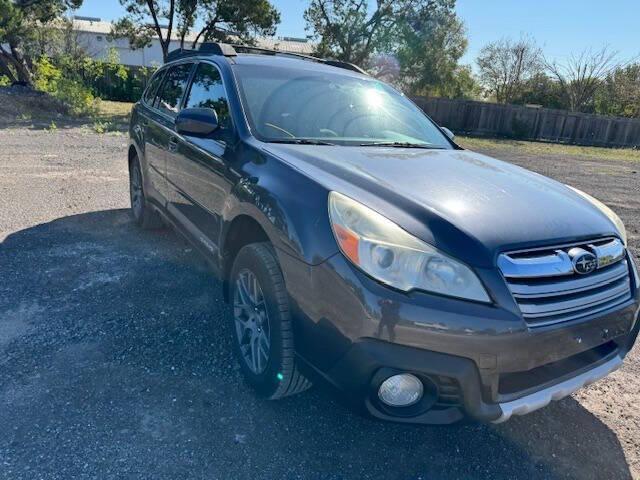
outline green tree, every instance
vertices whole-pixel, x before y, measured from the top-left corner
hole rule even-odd
[[[361,65],[366,65],[374,53],[384,53],[388,51],[392,41],[392,34],[409,3],[407,0],[377,0],[374,12],[369,16],[367,0],[312,0],[304,15],[307,30],[312,32],[312,36],[317,42],[314,54],[319,56],[332,58]]]
[[[469,71],[457,65],[467,46],[464,27],[454,12],[455,0],[377,0],[373,7],[365,0],[312,0],[304,15],[307,30],[316,41],[315,54],[361,65],[376,75],[391,81],[413,93],[430,93],[454,96],[465,90],[472,78]],[[394,72],[396,61],[399,71]]]
[[[512,103],[524,105],[527,104],[540,105],[547,108],[568,109],[568,104],[567,99],[562,90],[559,83],[542,71],[523,82],[518,92],[512,99]]]
[[[636,63],[622,67],[619,67],[605,77],[595,96],[595,108],[597,113],[609,115],[640,118],[640,63]]]
[[[125,7],[127,14],[116,22],[111,33],[114,37],[123,36],[128,38],[132,48],[143,48],[150,45],[153,38],[158,38],[166,61],[169,52],[171,40],[178,38],[183,48],[187,34],[197,24],[203,25],[191,47],[195,47],[197,43],[212,40],[227,41],[231,39],[251,44],[257,35],[273,35],[280,20],[279,12],[266,0],[228,0],[224,2],[217,0],[120,0],[121,4]]]
[[[78,8],[82,4],[82,0],[0,0],[0,72],[9,77],[10,81],[19,81],[29,85],[33,84],[33,76],[29,59],[25,53],[25,45],[33,40],[38,28],[53,21],[61,16],[66,10]]]
[[[467,41],[464,25],[454,12],[455,0],[444,0],[442,1],[429,1],[415,6],[413,13],[399,25],[399,44],[397,52],[401,68],[400,76],[403,80],[404,89],[410,93],[453,97],[470,97],[475,87],[475,81],[469,68],[459,66],[459,61],[466,51]]]

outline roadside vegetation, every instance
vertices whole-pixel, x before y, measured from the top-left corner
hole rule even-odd
[[[10,87],[0,85],[0,127],[15,126],[43,129],[54,131],[59,128],[83,126],[97,133],[122,132],[126,130],[132,105],[130,102],[117,102],[91,98],[90,109],[80,111],[72,109],[69,105],[58,97],[42,91],[33,90],[18,86]]]
[[[632,149],[594,147],[526,141],[458,136],[455,141],[461,146],[467,149],[480,152],[489,152],[493,154],[500,152],[507,157],[520,155],[546,157],[558,157],[559,161],[563,157],[570,157],[578,159],[621,160],[635,162],[640,162],[640,150]]]

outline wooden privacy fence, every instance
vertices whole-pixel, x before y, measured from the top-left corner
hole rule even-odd
[[[503,137],[592,146],[619,147],[640,147],[640,119],[634,119],[587,114],[552,109],[439,98],[413,97],[414,102],[424,110],[439,125],[447,127],[456,133],[492,137]]]

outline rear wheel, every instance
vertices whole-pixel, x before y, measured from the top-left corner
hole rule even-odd
[[[131,212],[135,222],[143,228],[148,229],[160,228],[163,224],[159,215],[148,203],[145,197],[143,180],[138,159],[134,158],[130,163],[129,174],[130,172],[130,190]]]
[[[276,399],[301,392],[309,388],[311,384],[298,370],[294,354],[294,341],[288,296],[281,271],[272,247],[267,243],[254,243],[242,248],[235,259],[230,276],[230,297],[233,301],[232,331],[234,351],[246,380],[260,395],[270,399]]]

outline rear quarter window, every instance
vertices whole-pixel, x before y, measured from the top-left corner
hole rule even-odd
[[[165,76],[165,78],[156,100],[156,107],[162,112],[170,116],[174,117],[178,114],[181,102],[186,92],[187,87],[190,74],[193,67],[192,63],[178,65],[170,68]]]
[[[144,104],[152,105],[159,87],[167,70],[163,70],[156,73],[151,79],[144,93],[143,98]]]

